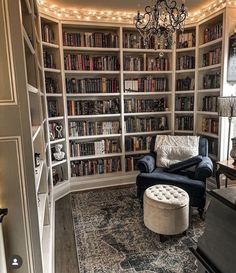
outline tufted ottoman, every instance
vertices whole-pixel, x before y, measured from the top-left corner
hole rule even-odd
[[[189,225],[189,197],[187,193],[183,190],[175,186],[171,185],[162,185],[160,184],[147,188],[144,194],[144,222],[145,226],[154,232],[163,235],[173,235],[181,233],[187,230]]]

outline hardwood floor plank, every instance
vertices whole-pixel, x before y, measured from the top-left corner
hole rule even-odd
[[[64,272],[73,273],[79,273],[77,258],[73,226],[71,211],[70,194],[55,202],[56,203],[55,208],[55,273],[66,273]]]

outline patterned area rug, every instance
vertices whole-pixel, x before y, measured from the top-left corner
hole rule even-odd
[[[74,193],[71,195],[72,211],[79,268],[79,273],[149,273],[153,272],[162,273],[190,273],[197,272],[196,260],[188,248],[195,245],[198,238],[203,232],[203,223],[197,215],[193,216],[192,222],[192,226],[188,231],[186,236],[174,236],[163,243],[159,243],[159,236],[146,228],[143,222],[143,211],[140,206],[139,200],[136,197],[136,192],[135,187],[126,187],[92,191],[79,193]]]

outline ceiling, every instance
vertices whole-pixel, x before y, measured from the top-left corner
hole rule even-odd
[[[84,9],[84,8],[100,10],[110,10],[115,11],[113,10],[126,11],[136,11],[138,8],[142,12],[145,6],[149,4],[150,5],[155,1],[151,0],[109,0],[56,0],[46,0],[45,2],[48,4],[54,4],[62,8],[75,8],[79,9],[80,8]],[[212,1],[213,0],[186,0],[185,3],[189,11],[194,11],[209,5]],[[182,1],[178,1],[176,2],[182,3]]]

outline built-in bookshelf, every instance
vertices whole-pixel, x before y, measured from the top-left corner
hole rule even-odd
[[[49,60],[44,70],[45,76],[45,85],[47,92],[47,115],[48,119],[50,144],[62,143],[66,157],[63,161],[64,167],[62,171],[59,162],[52,161],[50,165],[58,167],[58,172],[63,173],[63,178],[58,179],[59,174],[55,176],[55,170],[51,170],[53,186],[57,188],[61,183],[56,182],[53,177],[57,177],[57,181],[66,181],[73,177],[73,182],[83,183],[101,176],[110,173],[125,174],[135,171],[138,158],[148,152],[151,138],[157,134],[195,134],[202,135],[208,138],[211,146],[211,154],[217,158],[218,154],[214,154],[219,135],[219,123],[217,123],[217,98],[221,93],[222,72],[221,68],[223,60],[222,47],[222,36],[223,12],[196,24],[186,26],[184,32],[179,31],[176,35],[176,42],[172,48],[165,48],[161,51],[157,41],[153,40],[145,47],[139,33],[133,28],[129,26],[98,24],[82,24],[68,21],[58,22],[47,17],[42,18],[42,29],[46,27],[44,38],[43,47]],[[57,127],[63,128],[58,138]]]
[[[32,177],[28,180],[32,182],[35,188],[34,191],[30,190],[28,192],[35,192],[35,202],[37,205],[37,220],[39,221],[32,220],[32,222],[38,223],[38,229],[34,228],[34,237],[39,236],[37,239],[40,245],[40,251],[36,254],[40,256],[36,258],[41,261],[38,265],[38,272],[42,267],[42,272],[50,272],[52,268],[52,254],[49,250],[52,243],[51,231],[52,227],[51,218],[51,213],[53,209],[52,198],[52,188],[50,182],[50,174],[48,158],[49,158],[49,144],[47,120],[47,102],[44,84],[42,49],[40,18],[37,3],[36,1],[25,1],[20,1],[21,7],[22,25],[21,27],[24,46],[25,76],[27,84],[25,91],[27,93],[31,130],[32,154],[34,170],[34,180]],[[49,55],[47,55],[47,62],[49,62]],[[27,146],[31,147],[30,141]],[[29,204],[33,207],[34,203]]]

